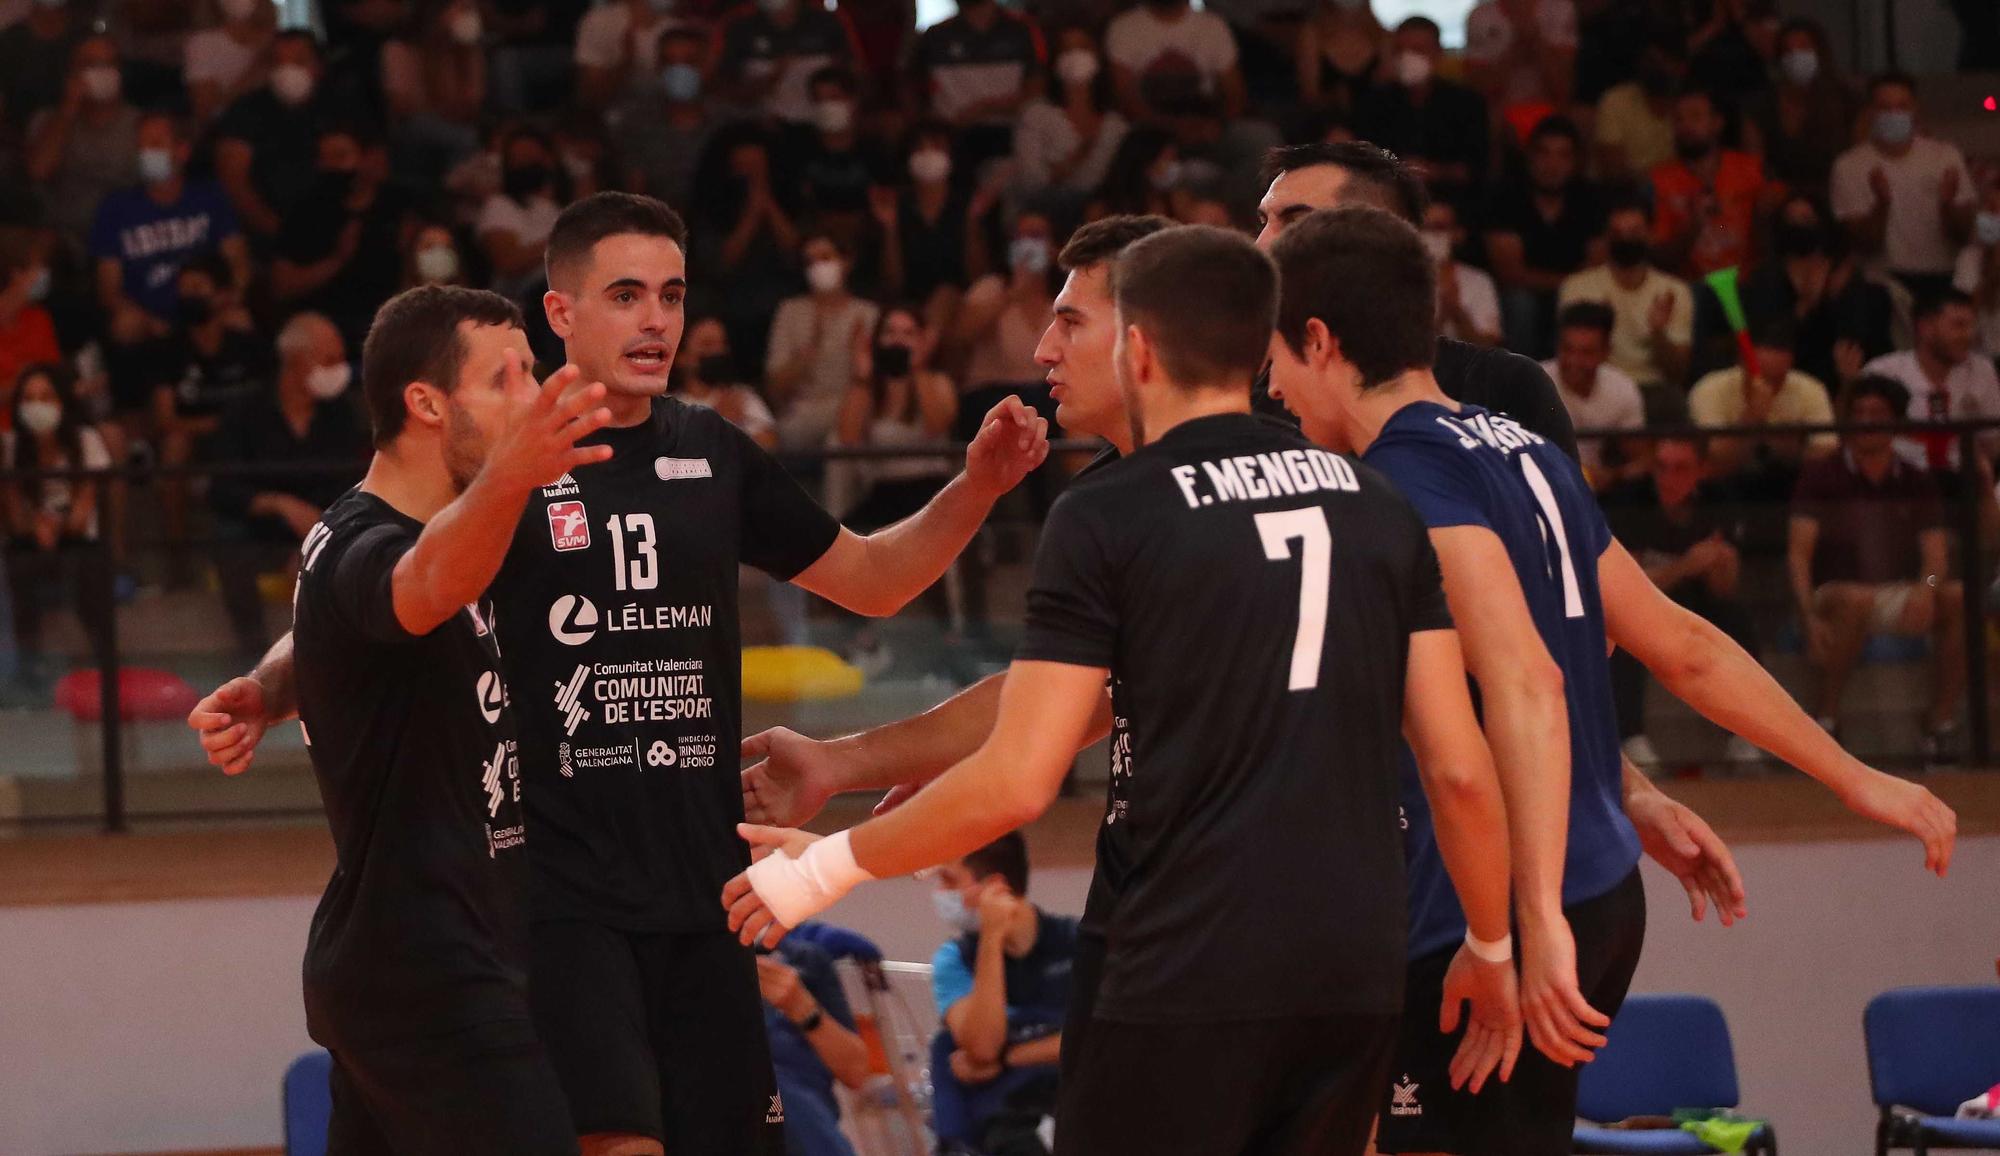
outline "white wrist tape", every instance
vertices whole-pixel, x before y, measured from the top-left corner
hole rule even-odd
[[[1469,929],[1464,942],[1469,952],[1478,959],[1488,963],[1497,964],[1509,962],[1513,957],[1513,938],[1511,934],[1494,941],[1480,940]]]
[[[786,927],[794,927],[835,903],[858,884],[876,878],[858,866],[851,851],[848,831],[843,831],[814,843],[796,860],[780,849],[748,868],[747,879],[765,905]]]

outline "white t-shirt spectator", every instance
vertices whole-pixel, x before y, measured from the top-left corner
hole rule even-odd
[[[1691,287],[1681,279],[1649,266],[1637,289],[1627,290],[1619,284],[1608,265],[1589,268],[1563,279],[1558,292],[1558,310],[1578,302],[1602,303],[1612,310],[1614,319],[1609,362],[1644,384],[1663,384],[1668,376],[1655,357],[1649,320],[1654,302],[1664,293],[1673,299],[1672,312],[1665,330],[1671,343],[1685,348],[1692,342],[1694,303]]]
[[[66,468],[107,469],[113,464],[110,455],[101,437],[94,428],[83,426],[78,431],[82,462],[76,463],[42,461],[37,465],[44,469]],[[74,501],[73,482],[64,478],[48,478],[43,483],[37,512],[66,519]],[[17,440],[21,435],[13,430],[0,434],[0,468],[13,469],[16,464]],[[99,536],[98,516],[94,513],[84,535],[94,542]]]
[[[1987,357],[2000,357],[2000,295],[1990,304],[1982,308],[1976,304],[1987,251],[1976,243],[1967,247],[1960,253],[1953,281],[1953,287],[1975,297],[1975,306],[1978,310],[1980,348]]]
[[[562,209],[549,195],[538,195],[524,205],[503,193],[496,193],[487,198],[478,216],[474,234],[481,236],[493,232],[508,233],[524,246],[538,246],[545,243]],[[496,280],[493,289],[506,295],[513,296],[531,286],[539,276],[537,269],[510,281]]]
[[[2000,418],[2000,383],[1992,361],[1976,352],[1947,374],[1941,393],[1922,368],[1914,349],[1884,355],[1864,364],[1863,373],[1885,376],[1902,384],[1910,393],[1908,416],[1917,421]],[[1898,451],[1915,464],[1930,464],[1929,439],[1919,436],[1898,440]],[[1958,438],[1954,435],[1939,435],[1937,440],[1949,463],[1955,466],[1958,460]],[[1996,439],[1990,432],[1979,437],[1991,453]]]
[[[1025,106],[1015,132],[1014,149],[1017,186],[1024,191],[1036,191],[1053,185],[1085,193],[1096,189],[1102,183],[1110,163],[1129,126],[1115,110],[1104,113],[1097,135],[1087,153],[1060,183],[1054,180],[1053,169],[1073,155],[1080,142],[1078,131],[1063,110],[1052,103],[1038,101]]]
[[[1501,311],[1495,282],[1485,271],[1463,263],[1453,262],[1452,271],[1456,281],[1459,301],[1469,320],[1478,331],[1485,334],[1496,334],[1502,331]],[[1443,335],[1458,340],[1473,340],[1472,334],[1461,331],[1455,321],[1448,321],[1443,328]]]
[[[1830,176],[1830,202],[1835,216],[1846,221],[1868,216],[1876,202],[1869,175],[1878,167],[1884,172],[1890,188],[1890,202],[1881,258],[1883,267],[1892,272],[1938,274],[1953,271],[1959,248],[1946,234],[1940,210],[1940,194],[1947,172],[1957,172],[1958,188],[1954,203],[1965,204],[1975,199],[1977,190],[1962,153],[1956,146],[1927,137],[1918,137],[1904,156],[1895,159],[1884,154],[1870,141],[1843,152],[1835,161]]]
[[[682,402],[721,412],[724,396],[737,407],[737,414],[731,420],[746,434],[754,440],[762,437],[776,428],[776,419],[764,399],[751,387],[739,384],[720,387],[713,396],[698,398],[686,393],[675,394]]]
[[[1227,22],[1212,12],[1187,10],[1172,19],[1163,19],[1144,4],[1120,14],[1110,22],[1106,32],[1105,53],[1111,63],[1131,70],[1143,83],[1156,77],[1195,76],[1204,95],[1214,93],[1217,78],[1235,68],[1238,48]]]
[[[184,48],[184,80],[190,86],[206,82],[215,84],[223,91],[229,91],[254,65],[261,51],[258,44],[241,44],[220,27],[193,32],[186,41]]]
[[[1467,14],[1465,57],[1469,62],[1496,63],[1514,47],[1515,27],[1496,0],[1483,0]],[[1572,0],[1537,0],[1534,17],[1541,41],[1546,46],[1574,51],[1577,45],[1577,20]],[[1525,102],[1550,99],[1538,70],[1529,65],[1517,68],[1503,80],[1499,94],[1503,103]]]
[[[1579,430],[1640,430],[1645,424],[1644,403],[1639,387],[1631,377],[1607,362],[1598,368],[1594,387],[1588,396],[1573,392],[1564,381],[1556,360],[1542,362],[1542,367],[1557,384],[1559,393],[1575,428]],[[1579,439],[1578,446],[1581,462],[1588,470],[1601,468],[1605,442],[1599,439]]]
[[[644,88],[651,82],[656,71],[658,39],[666,30],[688,23],[675,17],[661,15],[645,26],[634,29],[631,5],[620,0],[591,7],[577,25],[574,60],[579,67],[614,71],[629,64],[631,70],[628,74],[631,88]]]
[[[854,334],[858,329],[872,334],[880,311],[877,304],[854,296],[841,314],[830,318],[819,330],[819,343],[813,350],[805,375],[777,417],[781,444],[785,449],[806,449],[822,447],[836,426],[841,404],[852,381]],[[782,301],[772,321],[766,353],[767,377],[808,347],[814,336],[814,303],[808,295]]]

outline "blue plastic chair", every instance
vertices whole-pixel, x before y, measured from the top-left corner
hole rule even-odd
[[[2000,1120],[1955,1120],[1956,1106],[2000,1082],[2000,987],[1926,987],[1897,988],[1873,998],[1863,1014],[1873,1100],[1881,1110],[1875,1150],[1881,1156],[1893,1149],[1909,1149],[1921,1156],[1932,1148],[2000,1148]]]
[[[317,1050],[299,1057],[287,1068],[282,1081],[283,1118],[286,1156],[326,1156],[331,1105],[330,1085],[331,1057],[326,1051]]]
[[[1624,1004],[1607,1033],[1608,1043],[1581,1069],[1578,1105],[1580,1120],[1574,1131],[1573,1151],[1623,1156],[1701,1156],[1718,1151],[1690,1133],[1675,1127],[1652,1129],[1617,1129],[1598,1126],[1639,1116],[1667,1116],[1683,1108],[1736,1108],[1740,1099],[1729,1029],[1719,1005],[1704,997],[1676,993],[1631,996]],[[1766,1124],[1753,1133],[1743,1151],[1777,1156],[1775,1130]]]

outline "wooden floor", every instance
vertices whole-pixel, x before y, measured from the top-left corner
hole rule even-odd
[[[0,841],[0,906],[318,895],[333,864],[332,846],[324,828],[314,822],[120,835],[28,836]],[[1665,788],[1707,818],[1726,839],[1737,843],[1901,837],[1847,813],[1831,795],[1801,775],[1773,776],[1736,780],[1691,780],[1666,783]],[[1095,797],[1062,799],[1028,831],[1034,860],[1039,865],[1089,865],[1101,804]],[[1922,780],[1958,811],[1961,835],[2000,834],[2000,772],[1954,772],[1927,776]],[[838,800],[813,826],[831,831],[863,819],[870,800],[855,797]]]

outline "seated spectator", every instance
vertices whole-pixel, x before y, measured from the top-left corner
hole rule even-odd
[[[483,19],[475,0],[447,0],[419,19],[409,35],[388,40],[381,52],[382,96],[389,113],[398,174],[414,184],[430,185],[479,147],[479,122],[487,95],[487,61]]]
[[[1575,125],[1563,116],[1542,119],[1529,136],[1525,177],[1501,186],[1492,199],[1486,234],[1487,253],[1498,286],[1509,348],[1542,357],[1549,348],[1556,293],[1563,280],[1586,266],[1603,263],[1604,208],[1597,188],[1580,174],[1582,138]]]
[[[1608,305],[1614,319],[1610,355],[1610,363],[1651,391],[1678,391],[1686,380],[1692,344],[1695,301],[1689,284],[1655,267],[1651,262],[1650,229],[1645,210],[1636,200],[1615,201],[1606,216],[1605,254],[1609,260],[1564,279],[1558,291],[1558,308],[1586,301]]]
[[[1795,327],[1788,316],[1777,314],[1751,318],[1750,332],[1757,364],[1754,374],[1739,366],[1715,371],[1703,377],[1688,394],[1689,417],[1695,425],[1717,432],[1710,438],[1710,474],[1716,478],[1735,477],[1748,498],[1763,499],[1788,490],[1803,459],[1827,456],[1838,447],[1835,434],[1764,434],[1756,431],[1767,425],[1832,424],[1833,410],[1826,385],[1794,368]],[[1744,474],[1771,478],[1770,484],[1760,488],[1745,482]]]
[[[1484,99],[1472,89],[1436,75],[1443,55],[1439,25],[1425,16],[1412,16],[1398,26],[1391,43],[1393,82],[1368,89],[1352,112],[1356,134],[1396,154],[1423,177],[1435,200],[1461,199],[1484,181],[1489,166],[1490,122]]]
[[[358,346],[380,304],[395,292],[401,281],[402,244],[411,211],[405,195],[388,184],[389,161],[381,142],[356,128],[336,126],[322,130],[318,137],[317,183],[288,213],[276,242],[270,274],[270,292],[291,311],[308,310],[324,314],[337,325],[348,342]]]
[[[874,138],[863,136],[858,127],[860,96],[857,77],[845,67],[829,66],[813,76],[814,128],[797,150],[794,164],[786,166],[802,195],[802,211],[813,219],[817,226],[837,236],[845,247],[856,249],[863,243],[863,231],[869,218],[870,190],[878,184],[892,179],[890,158]]]
[[[289,212],[313,191],[320,126],[346,110],[322,88],[324,67],[318,42],[308,30],[288,30],[278,34],[272,44],[270,77],[266,86],[247,92],[226,108],[215,128],[215,173],[229,195],[241,225],[257,245],[275,242]]]
[[[1933,690],[1924,741],[1925,757],[1935,761],[1952,755],[1965,670],[1961,583],[1948,573],[1950,546],[1940,491],[1930,473],[1898,456],[1893,431],[1856,431],[1842,436],[1844,452],[1816,461],[1800,480],[1793,506],[1788,561],[1791,588],[1807,633],[1809,656],[1821,675],[1815,711],[1821,725],[1838,736],[1844,687],[1869,638],[1876,635],[1927,636],[1932,640]],[[1864,373],[1844,394],[1842,421],[1859,425],[1896,422],[1910,405],[1901,386],[1889,379]]]
[[[867,272],[869,286],[884,297],[922,302],[928,323],[935,329],[944,325],[954,310],[964,286],[985,270],[986,260],[982,223],[997,201],[996,187],[987,183],[968,196],[952,180],[952,130],[941,121],[921,122],[912,133],[906,152],[907,185],[891,200],[885,190],[872,195],[874,258]]]
[[[1973,241],[1961,254],[1954,276],[1953,287],[1971,296],[1978,314],[1981,352],[1989,358],[2000,357],[2000,184],[1989,184],[1982,196],[1982,206],[1975,219]]]
[[[1713,96],[1699,89],[1682,93],[1674,103],[1674,159],[1651,170],[1654,199],[1653,243],[1662,267],[1690,280],[1733,266],[1746,269],[1756,262],[1755,237],[1760,215],[1775,206],[1769,200],[1782,191],[1766,181],[1756,156],[1721,146],[1726,121]]]
[[[226,258],[235,284],[250,283],[250,256],[225,192],[214,181],[187,178],[190,142],[175,118],[160,112],[142,116],[138,129],[140,184],[110,193],[100,204],[89,237],[89,251],[96,264],[97,299],[108,320],[108,335],[114,344],[129,345],[164,335],[178,315],[177,278],[189,261],[216,252]]]
[[[90,34],[90,13],[83,5],[32,3],[18,20],[0,31],[0,115],[15,132],[23,132],[36,115],[59,104],[63,100],[73,52],[78,44]]]
[[[987,160],[1012,152],[1014,125],[1027,102],[1041,91],[1049,61],[1041,30],[1032,18],[1004,9],[997,0],[958,0],[956,14],[926,28],[916,42],[913,66],[930,112],[953,127],[958,148],[956,162],[970,172]]]
[[[1905,389],[1909,404],[1905,416],[1920,421],[2000,419],[2000,385],[1992,360],[1975,354],[1977,317],[1972,299],[1960,291],[1949,290],[1919,302],[1915,312],[1915,347],[1874,359],[1863,367],[1863,374],[1889,378]],[[1917,463],[1933,470],[1955,469],[1958,464],[1959,437],[1949,431],[1916,435],[1900,442],[1897,449]],[[1979,441],[1989,459],[2000,445],[1993,430],[1981,432]]]
[[[485,7],[493,40],[491,86],[495,110],[510,115],[544,112],[568,102],[573,93],[575,47],[582,18],[596,9],[581,3],[550,4],[545,0],[487,0]]]
[[[474,230],[492,273],[494,290],[518,300],[543,282],[543,253],[549,235],[568,197],[568,176],[557,166],[555,143],[541,131],[523,126],[506,135],[501,146],[502,189],[484,203]]]
[[[769,134],[757,124],[745,123],[720,129],[700,162],[694,192],[695,221],[690,261],[696,284],[727,284],[730,290],[713,304],[727,327],[746,365],[764,365],[767,338],[780,302],[798,286],[800,239],[790,192],[773,177]]]
[[[1090,194],[1101,184],[1128,127],[1124,117],[1111,106],[1111,87],[1095,38],[1087,28],[1070,27],[1059,33],[1052,74],[1045,86],[1050,96],[1030,102],[1023,110],[1014,136],[1014,193],[1026,206],[1065,220],[1074,220]]]
[[[138,180],[138,129],[141,113],[123,97],[119,52],[110,36],[94,35],[79,42],[71,55],[69,77],[60,103],[37,114],[30,124],[26,152],[28,174],[42,195],[47,220],[70,242],[79,246],[88,235],[100,201],[110,193]]]
[[[431,284],[463,285],[467,283],[466,264],[457,235],[448,226],[433,221],[418,223],[408,245],[401,286],[405,289]]]
[[[1743,134],[1746,151],[1762,156],[1765,174],[1793,191],[1824,194],[1836,158],[1851,145],[1860,109],[1860,99],[1840,71],[1839,64],[1820,24],[1808,18],[1795,18],[1787,22],[1779,34],[1776,82],[1750,99],[1744,110]]]
[[[829,11],[817,2],[809,4],[802,0],[761,0],[758,4],[739,7],[724,17],[716,33],[712,76],[725,97],[764,116],[795,125],[812,124],[813,112],[808,88],[811,77],[825,66],[839,64],[856,67],[860,51],[853,27],[844,11]]]
[[[1422,234],[1425,246],[1437,264],[1440,332],[1446,337],[1481,345],[1498,345],[1502,339],[1502,320],[1498,292],[1492,278],[1483,270],[1457,261],[1456,254],[1469,240],[1454,204],[1447,200],[1432,200],[1425,208]]]
[[[1143,126],[1129,130],[1113,154],[1103,181],[1097,189],[1086,215],[1089,219],[1118,214],[1176,216],[1174,194],[1180,189],[1184,170],[1178,145],[1171,133],[1157,127]]]
[[[1892,72],[1878,76],[1869,85],[1868,140],[1839,154],[1830,173],[1832,211],[1854,238],[1856,252],[1902,282],[1918,298],[1930,297],[1948,288],[1960,248],[1969,240],[1977,206],[1977,191],[1959,147],[1919,132],[1915,82],[1907,76]]]
[[[1709,19],[1692,29],[1688,38],[1690,84],[1712,92],[1735,108],[1747,97],[1764,90],[1775,67],[1779,22],[1775,0],[1717,0],[1708,6]]]
[[[938,948],[933,960],[933,995],[944,1025],[933,1046],[932,1078],[936,1087],[934,1127],[941,1142],[969,1145],[982,1152],[1045,1153],[1034,1133],[1042,1117],[1053,1112],[1061,1029],[1069,1004],[1077,944],[1077,920],[1045,913],[1027,900],[1029,869],[1026,842],[1017,831],[936,871],[934,897],[940,917],[958,934]]]
[[[1579,430],[1641,430],[1646,424],[1645,406],[1638,384],[1608,361],[1614,320],[1610,307],[1594,302],[1582,302],[1566,306],[1557,317],[1557,357],[1542,364],[1556,384],[1574,427]],[[1579,439],[1580,460],[1593,487],[1599,490],[1644,470],[1645,461],[1626,458],[1623,446],[1606,439]]]
[[[319,22],[325,33],[329,61],[333,62],[344,83],[351,83],[366,91],[379,90],[381,50],[389,40],[409,28],[419,6],[418,0],[323,0],[316,6]]]
[[[1512,107],[1558,110],[1568,106],[1574,86],[1577,18],[1572,0],[1480,0],[1465,17],[1465,55],[1471,81],[1498,114]]]
[[[1684,81],[1686,64],[1683,45],[1671,38],[1663,38],[1646,47],[1639,60],[1635,76],[1606,90],[1596,106],[1594,137],[1598,177],[1606,182],[1643,181],[1655,168],[1674,159],[1673,106]]]
[[[1706,443],[1698,438],[1667,437],[1656,440],[1649,450],[1650,470],[1604,492],[1601,501],[1613,533],[1668,596],[1716,625],[1754,656],[1758,651],[1754,621],[1738,594],[1741,559],[1737,527],[1728,519],[1718,487],[1704,482]],[[1648,673],[1643,665],[1622,650],[1612,656],[1611,669],[1614,700],[1627,755],[1644,769],[1657,768],[1660,759],[1644,729],[1643,706]],[[1728,757],[1732,762],[1761,759],[1754,746],[1732,734]]]
[[[607,126],[618,136],[627,170],[627,186],[678,207],[691,204],[696,167],[719,122],[704,92],[702,67],[706,54],[706,39],[692,27],[674,26],[661,34],[656,49],[659,65],[656,83],[637,93],[630,93],[607,114]]]
[[[223,414],[213,442],[213,459],[219,463],[261,467],[256,473],[219,474],[211,483],[209,498],[217,517],[217,568],[222,597],[240,655],[261,655],[270,644],[257,584],[258,574],[294,565],[300,542],[325,510],[356,478],[324,472],[327,463],[354,462],[357,477],[371,447],[365,420],[347,391],[353,375],[340,329],[324,316],[305,312],[292,318],[278,334],[275,388],[248,399]]]
[[[14,384],[21,371],[31,364],[60,361],[62,356],[53,319],[45,305],[51,282],[44,241],[25,229],[0,229],[0,417],[11,421]]]
[[[767,450],[776,450],[778,443],[776,421],[768,406],[754,388],[743,383],[737,360],[731,354],[727,330],[717,318],[710,317],[691,322],[678,348],[672,393],[684,403],[714,410]]]
[[[839,1128],[840,1110],[832,1087],[836,1079],[850,1089],[861,1089],[871,1071],[868,1047],[855,1030],[855,1021],[831,958],[824,950],[795,936],[787,936],[774,951],[754,957],[778,1092],[785,1110],[784,1139],[786,1156],[854,1156],[854,1150]]]
[[[1044,373],[1035,360],[1035,351],[1052,316],[1054,294],[1051,284],[1054,250],[1053,230],[1047,217],[1027,211],[1016,218],[1007,257],[1008,273],[985,276],[971,287],[953,323],[946,346],[964,355],[961,379],[968,396],[990,388],[1002,392],[1045,392]],[[966,407],[982,415],[999,399],[997,394],[983,405],[976,401]]]
[[[1893,350],[1894,303],[1888,288],[1865,277],[1850,253],[1846,236],[1833,226],[1821,200],[1795,193],[1782,204],[1774,226],[1773,260],[1765,261],[1742,285],[1742,297],[1749,310],[1791,314],[1797,325],[1795,356],[1799,369],[1837,389],[1858,376],[1865,362]]]
[[[184,44],[183,71],[194,122],[204,127],[214,121],[229,104],[267,83],[270,53],[276,32],[277,6],[268,0],[218,0],[219,23],[190,33]]]
[[[68,586],[95,656],[108,653],[112,570],[98,545],[100,497],[105,484],[96,479],[26,477],[3,484],[9,544],[6,571],[11,586],[14,639],[20,651],[22,673],[39,682],[43,609],[51,588]],[[12,428],[0,437],[0,469],[21,470],[108,469],[113,463],[105,445],[75,404],[70,371],[58,363],[37,363],[24,369],[16,382],[10,410]]]
[[[688,22],[673,13],[673,7],[648,0],[612,0],[589,9],[576,24],[574,59],[577,77],[576,102],[587,109],[605,109],[622,96],[636,95],[651,86],[663,62],[657,52],[666,31],[688,26]]]
[[[1305,20],[1299,26],[1295,40],[1295,82],[1300,103],[1310,112],[1354,117],[1384,71],[1384,58],[1397,51],[1368,0],[1337,2],[1322,1],[1311,5]],[[1400,152],[1384,140],[1376,143]]]
[[[949,440],[959,409],[958,391],[949,377],[929,366],[935,343],[919,312],[908,305],[883,308],[871,333],[857,335],[853,347],[853,378],[841,404],[834,444],[842,446],[898,447],[932,446]],[[954,475],[956,463],[940,458],[891,458],[853,462],[858,494],[853,502],[833,502],[834,508],[843,510],[842,523],[860,533],[869,533],[895,523],[921,510]]]
[[[1105,54],[1110,63],[1119,107],[1129,122],[1164,127],[1174,134],[1183,151],[1209,161],[1228,185],[1231,203],[1253,204],[1263,190],[1257,183],[1257,166],[1268,149],[1282,142],[1280,136],[1269,124],[1246,117],[1246,88],[1238,63],[1236,42],[1226,20],[1213,12],[1191,10],[1190,0],[1150,0],[1113,18],[1105,32]]]
[[[784,301],[772,321],[765,362],[766,388],[777,413],[780,446],[788,450],[808,450],[823,447],[837,427],[855,372],[855,350],[866,346],[875,331],[880,311],[874,303],[852,295],[847,286],[852,261],[832,237],[815,233],[804,240],[801,251],[809,294]]]

